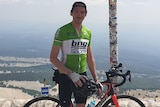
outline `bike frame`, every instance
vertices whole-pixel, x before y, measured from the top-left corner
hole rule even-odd
[[[114,103],[115,107],[119,107],[119,105],[116,94],[114,92],[114,88],[113,90],[114,84],[111,83],[111,79],[109,78],[106,80],[101,82],[101,84],[106,87],[107,87],[107,88],[104,93],[103,95],[100,95],[100,99],[99,102],[94,106],[97,107],[102,107],[102,106],[107,100],[111,98],[113,102],[113,105]],[[71,101],[71,106],[69,107],[73,107],[73,103]]]
[[[127,76],[129,75],[130,77],[130,71],[129,70],[124,74],[120,75],[122,74],[118,74],[118,75],[123,77],[123,80],[120,84],[116,85],[113,83],[112,82],[111,78],[109,77],[113,77],[117,75],[114,75],[115,72],[120,71],[122,72],[123,71],[118,69],[123,66],[122,65],[121,62],[118,66],[111,69],[110,70],[108,74],[106,71],[106,75],[107,79],[103,81],[101,81],[101,85],[102,83],[103,87],[107,87],[107,89],[105,90],[101,90],[105,92],[101,93],[104,94],[99,96],[100,100],[99,101],[95,106],[96,107],[102,107],[103,104],[111,98],[113,102],[113,104],[115,107],[119,107],[119,102],[118,104],[117,96],[114,91],[114,87],[115,88],[118,86],[122,85],[126,80],[126,76]],[[70,107],[73,107],[73,104],[71,100],[71,104]],[[129,82],[130,80],[130,79],[129,77]],[[55,70],[54,68],[53,70]],[[114,74],[113,72],[114,70]]]
[[[106,99],[112,98],[113,104],[116,106],[114,107],[119,107],[119,106],[116,94],[114,92],[113,86],[114,86],[111,82],[110,78],[109,78],[105,81],[104,81],[100,83],[104,86],[107,86],[108,89],[105,90],[104,94],[100,96],[100,100],[96,105],[95,107],[102,107],[102,105],[108,100]]]

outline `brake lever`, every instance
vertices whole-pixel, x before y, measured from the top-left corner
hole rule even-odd
[[[130,70],[126,71],[128,72],[129,78],[128,79],[130,83],[131,81],[131,75]]]
[[[122,73],[123,70],[122,69],[123,65],[122,67],[122,63],[117,64],[119,65],[113,67],[112,70],[114,70],[118,72],[119,71]]]

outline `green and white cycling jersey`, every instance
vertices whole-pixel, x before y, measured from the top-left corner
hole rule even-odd
[[[70,22],[59,29],[57,31],[55,35],[54,41],[54,45],[59,46],[61,46],[62,55],[61,59],[65,66],[72,70],[74,72],[81,73],[86,72],[87,48],[91,43],[91,32],[86,27],[82,26],[81,32],[79,36],[76,30],[72,24]]]

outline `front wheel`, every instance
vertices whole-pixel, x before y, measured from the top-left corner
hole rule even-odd
[[[42,97],[38,97],[27,102],[23,107],[62,107],[60,105],[60,101],[57,99],[52,97],[44,96]]]
[[[138,99],[132,96],[126,95],[118,95],[117,97],[119,105],[119,107],[134,107],[132,106],[137,107],[144,107],[146,106],[142,103],[143,102]],[[113,104],[112,99],[109,99],[109,101],[108,99],[102,107],[115,107]]]

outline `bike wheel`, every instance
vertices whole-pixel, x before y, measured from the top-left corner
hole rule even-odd
[[[136,98],[132,96],[126,95],[121,95],[117,96],[117,97],[119,105],[119,107],[134,107],[132,106],[137,107],[145,107],[145,104],[144,106],[143,102]],[[113,104],[112,99],[109,99],[109,101],[108,99],[102,107],[115,107]]]
[[[38,97],[27,102],[23,107],[62,107],[60,105],[60,101],[57,99],[52,97],[44,96],[42,97]]]

